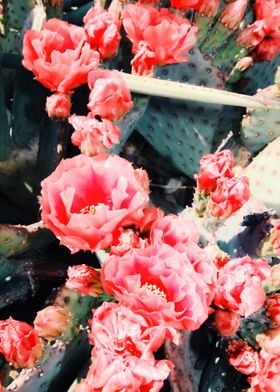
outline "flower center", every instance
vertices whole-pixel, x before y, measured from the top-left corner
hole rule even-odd
[[[85,207],[80,210],[80,213],[83,214],[87,214],[94,215],[96,212],[96,207],[93,205],[89,205]]]
[[[160,296],[166,300],[167,298],[166,299],[166,295],[156,284],[146,283],[143,286],[142,284],[142,288],[146,288],[147,289],[153,294],[158,295]]]

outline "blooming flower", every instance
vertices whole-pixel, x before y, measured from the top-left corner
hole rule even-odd
[[[34,320],[34,328],[37,334],[45,339],[50,341],[54,340],[62,335],[66,332],[71,316],[65,309],[60,306],[56,305],[51,305],[44,308],[38,312]]]
[[[11,316],[9,319],[0,321],[0,351],[4,356],[6,360],[16,367],[25,368],[33,367],[35,363],[42,355],[43,347],[35,330],[28,324],[24,322],[15,320]]]
[[[89,336],[90,342],[97,349],[103,350],[118,355],[131,355],[140,356],[144,359],[153,361],[153,353],[159,349],[167,337],[172,340],[177,345],[180,340],[180,335],[174,328],[163,325],[154,327],[150,325],[149,321],[141,315],[136,313],[129,308],[115,303],[104,302],[100,307],[95,310],[91,322],[91,332]]]
[[[177,328],[193,330],[197,329],[206,319],[210,310],[207,303],[210,289],[200,274],[196,273],[192,265],[184,253],[180,253],[165,243],[152,245],[143,249],[133,249],[120,257],[112,255],[105,262],[102,267],[101,274],[102,283],[104,290],[135,311],[149,319],[155,325],[165,324]]]
[[[118,71],[102,70],[101,69],[90,72],[88,78],[88,83],[91,90],[89,98],[88,108],[93,116],[97,115],[103,118],[114,121],[120,118],[130,110],[132,109],[133,105],[130,92],[126,85],[124,80]]]
[[[219,179],[217,182],[217,187],[214,191],[210,193],[210,198],[207,205],[207,209],[210,214],[214,217],[218,218],[223,219],[227,218],[235,212],[240,209],[245,202],[249,200],[250,194],[249,182],[248,177],[242,176],[228,179]]]
[[[46,110],[48,114],[49,117],[53,119],[62,120],[68,118],[70,114],[71,106],[71,100],[69,95],[67,94],[61,93],[57,93],[55,94],[50,95],[52,96],[47,97],[46,104]]]
[[[101,155],[90,157],[79,155],[62,161],[51,175],[42,181],[42,195],[40,199],[42,219],[48,228],[60,239],[61,243],[69,248],[73,252],[80,250],[89,250],[93,251],[111,246],[114,230],[123,225],[128,225],[143,215],[143,209],[148,203],[147,186],[147,173],[145,182],[141,169],[133,169],[132,165],[124,159],[114,155]]]
[[[93,317],[90,323],[91,325],[90,342],[95,345],[92,354],[92,363],[86,378],[83,382],[82,392],[86,386],[90,386],[90,391],[117,391],[121,390],[134,391],[142,391],[148,390],[155,391],[159,391],[173,366],[171,362],[167,360],[156,361],[153,354],[163,343],[166,337],[170,338],[175,344],[179,343],[180,336],[174,328],[163,326],[151,326],[148,320],[141,315],[134,312],[125,306],[114,303],[104,303],[94,311]]]
[[[260,364],[260,360],[258,352],[251,347],[244,340],[240,339],[238,340],[234,340],[230,343],[228,347],[229,359],[229,363],[233,366],[240,372],[247,375],[251,374],[255,374],[259,372],[261,367]]]
[[[227,337],[232,336],[239,330],[240,324],[240,317],[237,313],[231,312],[224,310],[218,309],[215,311],[214,318],[214,325],[217,330],[221,336]]]
[[[57,91],[63,93],[69,93],[75,88],[87,82],[87,78],[89,71],[95,69],[99,63],[99,53],[90,49],[90,45],[85,42],[86,36],[84,29],[61,20],[53,18],[45,22],[41,31],[29,30],[25,33],[23,41],[23,59],[22,63],[26,68],[34,73],[36,79],[52,91]]]
[[[201,159],[199,164],[200,168],[198,175],[196,177],[197,185],[199,192],[203,192],[207,194],[216,189],[218,179],[223,178],[232,178],[234,175],[233,170],[234,158],[232,152],[229,150],[225,150],[215,154],[210,154],[204,155]]]
[[[105,60],[110,58],[116,54],[118,49],[121,37],[120,33],[121,23],[120,19],[113,13],[106,10],[100,5],[97,5],[89,9],[89,10],[83,19],[85,31],[87,35],[87,40],[90,44],[92,49],[98,50],[102,59]]]
[[[227,310],[232,311],[242,316],[249,316],[261,308],[265,302],[266,296],[262,286],[263,282],[270,276],[270,267],[262,260],[255,261],[248,256],[244,257],[230,260],[224,267],[219,270],[219,274],[215,290],[214,302],[217,306]]]
[[[131,355],[124,357],[119,355],[117,356],[102,350],[102,351],[94,349],[92,355],[92,362],[85,380],[83,381],[85,384],[82,388],[77,390],[80,392],[116,392],[120,391],[135,392],[144,392],[148,391],[153,392],[159,392],[163,386],[163,382],[168,376],[173,367],[171,361],[167,360],[147,360],[143,358]],[[85,385],[89,387],[91,389],[85,389]]]
[[[69,267],[67,272],[68,276],[66,281],[65,286],[69,289],[77,291],[83,295],[91,295],[95,297],[102,293],[103,291],[100,279],[100,272],[92,267],[87,265],[83,264],[81,265],[76,265]]]
[[[191,23],[185,18],[180,17],[170,13],[167,9],[163,8],[159,10],[149,5],[143,4],[129,4],[124,7],[123,14],[123,25],[127,35],[132,44],[132,53],[137,54],[143,47],[143,41],[147,43],[147,49],[155,54],[156,64],[161,65],[183,62],[188,60],[187,52],[194,47],[196,40],[197,27],[191,25]],[[149,56],[152,58],[150,52]]]
[[[250,392],[271,392],[278,391],[280,383],[280,356],[271,354],[264,350],[261,350],[259,355],[260,357],[260,363],[261,365],[257,372],[252,375],[249,380],[251,385]]]
[[[73,144],[79,147],[82,153],[86,155],[91,156],[99,154],[106,153],[109,148],[118,143],[121,135],[120,129],[109,120],[105,119],[101,119],[100,121],[94,117],[90,115],[86,116],[78,116],[74,114],[68,119],[69,123],[73,126],[75,130],[71,136],[71,140]]]

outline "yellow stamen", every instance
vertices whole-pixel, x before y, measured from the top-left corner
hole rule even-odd
[[[156,286],[158,285],[146,283],[141,287],[144,288],[145,288],[149,290],[153,294],[159,295],[160,296],[165,299],[167,299],[166,296],[166,294],[158,287]]]
[[[81,209],[80,212],[82,214],[89,214],[94,215],[96,211],[96,207],[93,205],[89,205],[91,206],[87,206]]]

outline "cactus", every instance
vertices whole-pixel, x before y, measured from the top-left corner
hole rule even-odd
[[[199,160],[202,155],[210,151],[214,134],[218,123],[221,107],[217,105],[200,105],[193,103],[157,98],[152,98],[145,114],[136,125],[136,128],[159,153],[170,158],[176,167],[186,174],[192,176],[197,170]],[[204,56],[196,49],[190,53],[190,61],[187,63],[162,67],[158,72],[158,77],[168,79],[189,83],[195,83],[210,87],[223,88],[224,84],[222,76],[217,69],[213,68],[207,55]]]
[[[6,257],[20,253],[24,252],[31,249],[38,248],[54,240],[54,237],[49,230],[45,229],[41,222],[39,222],[28,226],[0,224],[0,254]]]
[[[46,392],[46,391],[65,390],[70,386],[76,374],[82,366],[88,359],[90,354],[90,347],[88,343],[87,334],[84,328],[90,313],[91,309],[99,304],[99,301],[89,296],[81,297],[78,293],[62,287],[54,301],[54,305],[58,305],[64,308],[74,316],[67,331],[51,345],[46,345],[43,356],[33,368],[21,370],[18,376],[11,382],[7,379],[6,391],[11,391],[26,392],[32,390]]]
[[[255,198],[263,201],[268,207],[274,209],[279,215],[280,211],[279,193],[280,191],[279,175],[280,176],[279,160],[280,152],[280,137],[278,137],[265,147],[253,160],[247,168],[245,168],[244,173],[249,179],[250,183],[250,189],[252,194]]]

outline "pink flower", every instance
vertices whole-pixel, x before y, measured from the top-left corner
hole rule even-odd
[[[62,120],[68,118],[70,114],[71,106],[71,100],[69,95],[67,94],[61,93],[58,93],[54,94],[50,95],[52,96],[47,97],[46,104],[46,110],[50,118],[58,120]]]
[[[244,47],[250,50],[255,48],[264,38],[265,36],[265,23],[263,20],[260,20],[256,21],[252,24],[247,26],[245,29],[240,31],[237,36],[237,43],[243,47]]]
[[[26,68],[34,73],[36,79],[52,91],[57,91],[63,93],[70,93],[75,88],[87,82],[88,72],[98,67],[99,61],[99,56],[98,52],[91,50],[89,44],[85,42],[86,36],[83,28],[68,23],[58,19],[49,19],[43,26],[42,31],[29,30],[25,33],[23,41],[23,64]]]
[[[163,386],[163,382],[168,376],[174,365],[168,360],[147,360],[143,358],[131,355],[126,356],[114,355],[103,350],[94,349],[92,355],[92,365],[91,365],[85,380],[86,385],[90,387],[90,389],[78,389],[79,392],[117,392],[121,391],[134,392],[159,392]]]
[[[231,29],[235,29],[239,27],[241,21],[242,21],[245,14],[248,3],[248,0],[236,0],[226,5],[219,19],[227,28]]]
[[[230,178],[234,176],[233,170],[234,158],[232,152],[229,150],[225,150],[218,153],[212,154],[208,154],[202,157],[200,161],[200,170],[196,178],[199,192],[204,192],[208,194],[216,189],[218,179],[223,178]]]
[[[170,13],[167,9],[163,8],[159,10],[151,6],[143,4],[129,4],[124,7],[123,14],[123,25],[127,35],[132,44],[132,53],[137,54],[143,47],[143,40],[147,43],[147,48],[149,48],[149,55],[152,59],[151,51],[155,54],[156,64],[161,65],[183,62],[188,60],[187,52],[194,47],[196,40],[197,27],[191,25],[191,23],[185,18],[180,17]]]
[[[274,323],[280,326],[280,294],[276,293],[269,298],[267,299],[266,306],[266,316]]]
[[[90,44],[92,49],[98,50],[103,61],[112,57],[117,53],[121,36],[120,34],[121,22],[114,13],[109,12],[99,5],[91,8],[83,18],[84,26],[87,36],[87,40]]]
[[[249,380],[251,385],[250,392],[275,392],[279,390],[280,380],[280,356],[278,355],[276,356],[265,351],[266,350],[260,350],[260,363],[261,365],[257,372],[252,375]]]
[[[151,326],[148,320],[141,315],[134,312],[129,308],[112,302],[105,302],[94,311],[93,317],[90,323],[91,327],[91,332],[89,336],[90,343],[97,349],[107,351],[113,354],[125,356],[130,355],[134,355],[153,362],[154,358],[152,353],[158,350],[162,345],[167,337],[175,344],[179,344],[180,340],[180,335],[174,328],[165,326]]]
[[[60,306],[56,305],[52,305],[45,308],[38,312],[35,318],[34,323],[34,328],[38,336],[50,341],[54,340],[59,337],[63,335],[66,331],[68,327],[69,323],[71,319],[71,316],[68,311]]]
[[[136,54],[135,55],[131,61],[132,70],[131,73],[134,74],[143,76],[152,77],[154,76],[155,69],[155,65],[157,64],[156,54],[150,49],[149,44],[145,41],[139,41]]]
[[[129,225],[143,216],[143,209],[148,203],[147,191],[138,180],[141,169],[133,169],[132,164],[116,155],[101,155],[90,157],[79,155],[62,161],[51,175],[42,181],[42,195],[40,199],[42,219],[48,228],[60,239],[61,243],[69,248],[73,252],[80,250],[89,250],[93,251],[106,248],[111,245],[113,238],[113,232],[121,226]]]
[[[233,259],[227,263],[224,267],[220,269],[215,291],[214,303],[219,307],[236,313],[246,317],[259,310],[263,305],[266,299],[266,295],[262,285],[269,276],[270,274],[270,267],[262,260],[255,261],[248,256],[245,257]]]
[[[118,71],[105,70],[96,70],[89,73],[88,82],[91,92],[89,98],[88,108],[93,116],[97,115],[103,118],[114,121],[124,116],[133,107],[133,103],[130,92],[126,85],[124,80]]]
[[[83,295],[90,295],[95,297],[101,294],[103,291],[100,278],[100,271],[89,266],[84,264],[76,265],[69,267],[67,272],[68,278],[66,281],[65,286],[69,289],[77,291]]]
[[[150,238],[151,236],[151,242],[160,241],[165,243],[179,250],[186,247],[190,242],[198,243],[200,234],[198,229],[193,222],[177,215],[173,214],[169,214],[155,221],[151,228]]]
[[[209,310],[207,302],[209,295],[209,288],[200,275],[195,272],[193,267],[184,253],[180,253],[168,245],[164,244],[154,244],[143,249],[132,249],[121,257],[111,256],[104,262],[101,272],[101,277],[104,290],[132,309],[150,320],[155,325],[165,324],[177,328],[195,330],[205,321],[208,316]]]
[[[80,148],[81,152],[86,155],[91,156],[99,154],[106,153],[109,148],[118,143],[121,135],[120,129],[109,120],[105,119],[98,120],[94,117],[90,115],[86,116],[82,116],[72,115],[68,120],[75,130],[72,135],[71,138],[72,143]]]
[[[214,318],[214,325],[220,335],[226,337],[234,336],[239,329],[240,325],[240,317],[238,314],[224,310],[219,309],[215,311]]]
[[[210,198],[208,202],[207,209],[210,214],[214,217],[218,218],[223,219],[227,218],[242,207],[249,199],[250,195],[249,181],[247,177],[242,176],[228,179],[220,179],[217,183],[217,187],[214,191],[210,193]]]
[[[255,374],[259,372],[261,368],[261,366],[258,352],[248,345],[246,341],[239,339],[241,340],[234,340],[230,343],[228,347],[229,359],[229,363],[234,367],[240,372],[247,375],[251,374]]]
[[[36,332],[31,325],[24,322],[15,320],[11,317],[9,319],[0,321],[0,353],[4,355],[6,361],[10,362],[14,367],[27,368],[33,367],[36,361],[42,356],[43,346],[40,341]]]

